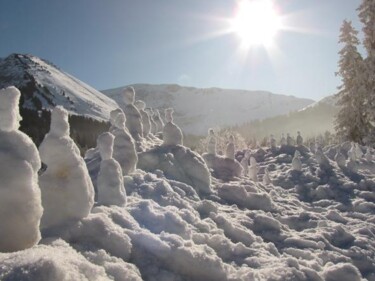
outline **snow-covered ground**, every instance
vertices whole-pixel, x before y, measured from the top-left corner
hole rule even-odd
[[[146,102],[147,106],[161,109],[174,108],[175,112],[175,121],[183,129],[184,133],[189,133],[199,135],[205,134],[210,127],[221,127],[239,125],[252,120],[266,118],[289,113],[291,111],[299,110],[313,103],[314,100],[298,98],[292,96],[280,95],[264,91],[257,91],[235,90],[215,88],[202,89],[190,87],[184,87],[177,85],[159,85],[137,84],[133,86],[136,92],[137,98]],[[124,87],[102,91],[104,94],[113,99],[121,105],[123,103],[121,94]]]
[[[213,193],[204,196],[197,193],[193,186],[165,178],[161,171],[150,173],[139,170],[125,178],[127,201],[126,207],[112,207],[95,206],[88,217],[64,229],[60,234],[60,238],[46,238],[31,249],[13,253],[0,253],[0,280],[256,280],[363,280],[375,280],[375,203],[374,161],[358,160],[358,174],[340,167],[332,160],[334,148],[327,148],[328,162],[317,163],[315,156],[306,149],[302,150],[302,172],[290,169],[294,147],[285,147],[274,152],[264,149],[250,151],[259,163],[259,183],[244,177],[226,183],[213,179],[211,187]],[[267,166],[273,184],[265,185],[260,182]]]

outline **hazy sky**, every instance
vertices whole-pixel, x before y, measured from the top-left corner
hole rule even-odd
[[[277,93],[317,99],[334,93],[340,81],[334,74],[337,68],[339,46],[337,42],[341,23],[345,18],[353,21],[356,27],[360,28],[355,9],[359,6],[360,0],[274,0],[275,4],[288,26],[294,29],[279,32],[274,42],[275,47],[268,51],[263,48],[253,48],[246,52],[239,49],[240,43],[238,36],[229,33],[220,35],[221,31],[228,29],[228,23],[225,19],[233,18],[237,4],[236,0],[61,0],[0,0],[0,57],[4,57],[12,53],[29,53],[48,60],[87,83],[100,90],[136,83],[171,83],[199,87],[216,87],[270,91]]]

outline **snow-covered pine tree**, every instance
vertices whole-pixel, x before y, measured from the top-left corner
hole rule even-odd
[[[361,55],[358,51],[357,46],[359,45],[359,41],[357,37],[358,32],[353,27],[350,21],[345,20],[340,30],[341,32],[339,42],[343,44],[343,48],[339,52],[340,58],[338,63],[339,69],[337,73],[341,78],[343,84],[339,87],[338,98],[339,96],[338,103],[340,109],[336,117],[336,129],[339,136],[356,142],[363,143],[369,129],[365,110],[367,91],[363,73],[364,71],[364,62]]]
[[[367,52],[367,56],[364,61],[364,66],[365,68],[363,74],[365,79],[365,83],[367,92],[366,101],[366,111],[367,117],[369,124],[368,132],[366,138],[368,143],[375,144],[375,77],[374,72],[375,74],[375,0],[362,0],[362,2],[358,8],[358,15],[360,20],[363,25],[362,29],[364,36],[363,44]]]

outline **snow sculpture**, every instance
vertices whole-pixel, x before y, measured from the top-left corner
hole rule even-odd
[[[112,157],[113,153],[114,136],[111,133],[107,132],[100,135],[97,140],[97,145],[99,149],[100,155],[102,160],[100,166],[100,170],[98,174],[97,180],[98,196],[98,203],[107,206],[111,205],[124,206],[126,203],[126,195],[123,181],[122,170],[120,164]]]
[[[368,162],[371,162],[373,159],[372,152],[371,154],[371,149],[369,146],[366,151],[365,158]]]
[[[355,145],[355,151],[357,160],[361,159],[363,157],[363,153],[362,149],[361,149],[359,144],[357,142]]]
[[[315,141],[314,141],[310,143],[310,152],[315,154],[316,152],[316,145]]]
[[[42,194],[42,201],[44,209],[41,224],[42,230],[64,225],[70,221],[80,220],[88,215],[94,203],[94,189],[85,163],[81,156],[78,147],[70,137],[69,132],[68,113],[62,106],[58,106],[51,112],[51,124],[50,131],[45,137],[39,148],[41,159],[47,166],[47,170],[39,177]]]
[[[316,150],[315,156],[316,160],[319,165],[329,165],[329,161],[325,154],[324,153],[321,147],[318,147]]]
[[[229,137],[229,142],[226,149],[226,154],[225,154],[227,158],[231,159],[235,159],[235,150],[234,141],[234,137],[235,136],[231,135]]]
[[[208,143],[207,147],[208,151],[208,154],[211,154],[216,155],[216,137],[213,129],[209,129],[208,134]]]
[[[293,139],[288,132],[287,135],[286,142],[288,146],[292,146],[293,144]]]
[[[163,122],[158,109],[156,109],[155,111],[154,109],[154,114],[153,118],[155,123],[156,123],[156,133],[161,132],[163,130],[164,126],[164,122]]]
[[[18,107],[21,92],[13,86],[0,90],[0,195],[0,219],[1,223],[0,232],[0,252],[9,252],[22,250],[34,246],[40,239],[39,225],[43,210],[41,202],[41,195],[38,183],[38,177],[37,173],[41,166],[40,158],[37,149],[31,139],[25,134],[18,130],[20,118]]]
[[[134,139],[134,140],[139,141],[142,137],[143,135],[142,118],[140,113],[134,104],[135,100],[135,92],[133,87],[128,87],[124,89],[123,94],[123,100],[125,104],[123,110],[126,116],[126,127],[128,128],[129,132]]]
[[[153,112],[152,108],[147,108],[146,111],[148,114],[150,118],[150,125],[151,125],[150,129],[150,133],[155,134],[157,133],[157,125],[155,121],[154,120],[154,110]]]
[[[349,151],[348,152],[348,156],[350,160],[355,161],[357,160],[356,149],[355,144],[353,141],[351,144],[351,147]]]
[[[275,139],[273,134],[270,135],[270,141],[269,139],[271,149],[275,149],[276,147],[276,139]]]
[[[268,168],[265,168],[265,172],[263,176],[263,184],[268,185],[272,183],[272,181],[271,181]]]
[[[300,131],[298,131],[297,134],[296,142],[297,146],[302,146],[303,144],[303,139],[300,133]]]
[[[282,136],[280,142],[280,146],[285,146],[287,143],[286,139],[284,135],[284,133],[282,133]]]
[[[132,137],[128,132],[125,127],[126,118],[124,112],[119,112],[116,119],[115,125],[116,129],[111,132],[115,136],[113,150],[113,157],[120,165],[124,176],[134,172],[138,161],[138,158],[136,150],[134,141]]]
[[[119,108],[116,109],[111,111],[110,114],[110,122],[111,126],[109,130],[111,132],[115,130],[116,128],[116,120],[118,116],[120,113],[123,114],[123,110]]]
[[[144,137],[146,137],[150,134],[151,130],[151,122],[149,114],[145,111],[145,109],[146,105],[144,101],[140,100],[135,101],[135,105],[139,111],[141,115],[142,121],[142,126],[143,130],[142,132]]]
[[[248,175],[249,171],[249,166],[250,152],[247,150],[244,155],[244,156],[241,161],[241,165],[243,169],[243,175],[246,176]]]
[[[254,180],[252,181],[257,181],[257,176],[259,168],[255,158],[254,157],[250,157],[250,161],[249,174],[250,179]]]
[[[334,159],[339,167],[345,167],[346,163],[346,159],[345,157],[341,152],[340,147],[338,147],[337,150],[336,154]]]
[[[165,110],[165,118],[166,122],[163,129],[163,145],[167,146],[168,145],[182,145],[183,143],[183,137],[181,129],[174,123],[173,122],[173,109],[171,108]]]
[[[296,171],[301,171],[302,169],[302,163],[300,157],[300,152],[297,150],[296,149],[294,156],[292,160],[292,169]]]

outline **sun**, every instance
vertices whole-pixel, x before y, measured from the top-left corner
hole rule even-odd
[[[268,46],[273,43],[274,37],[281,28],[281,22],[280,17],[273,5],[272,1],[268,0],[244,0],[239,3],[237,12],[235,16],[231,21],[231,26],[232,32],[236,33],[240,38],[244,46],[248,47],[256,45]]]

